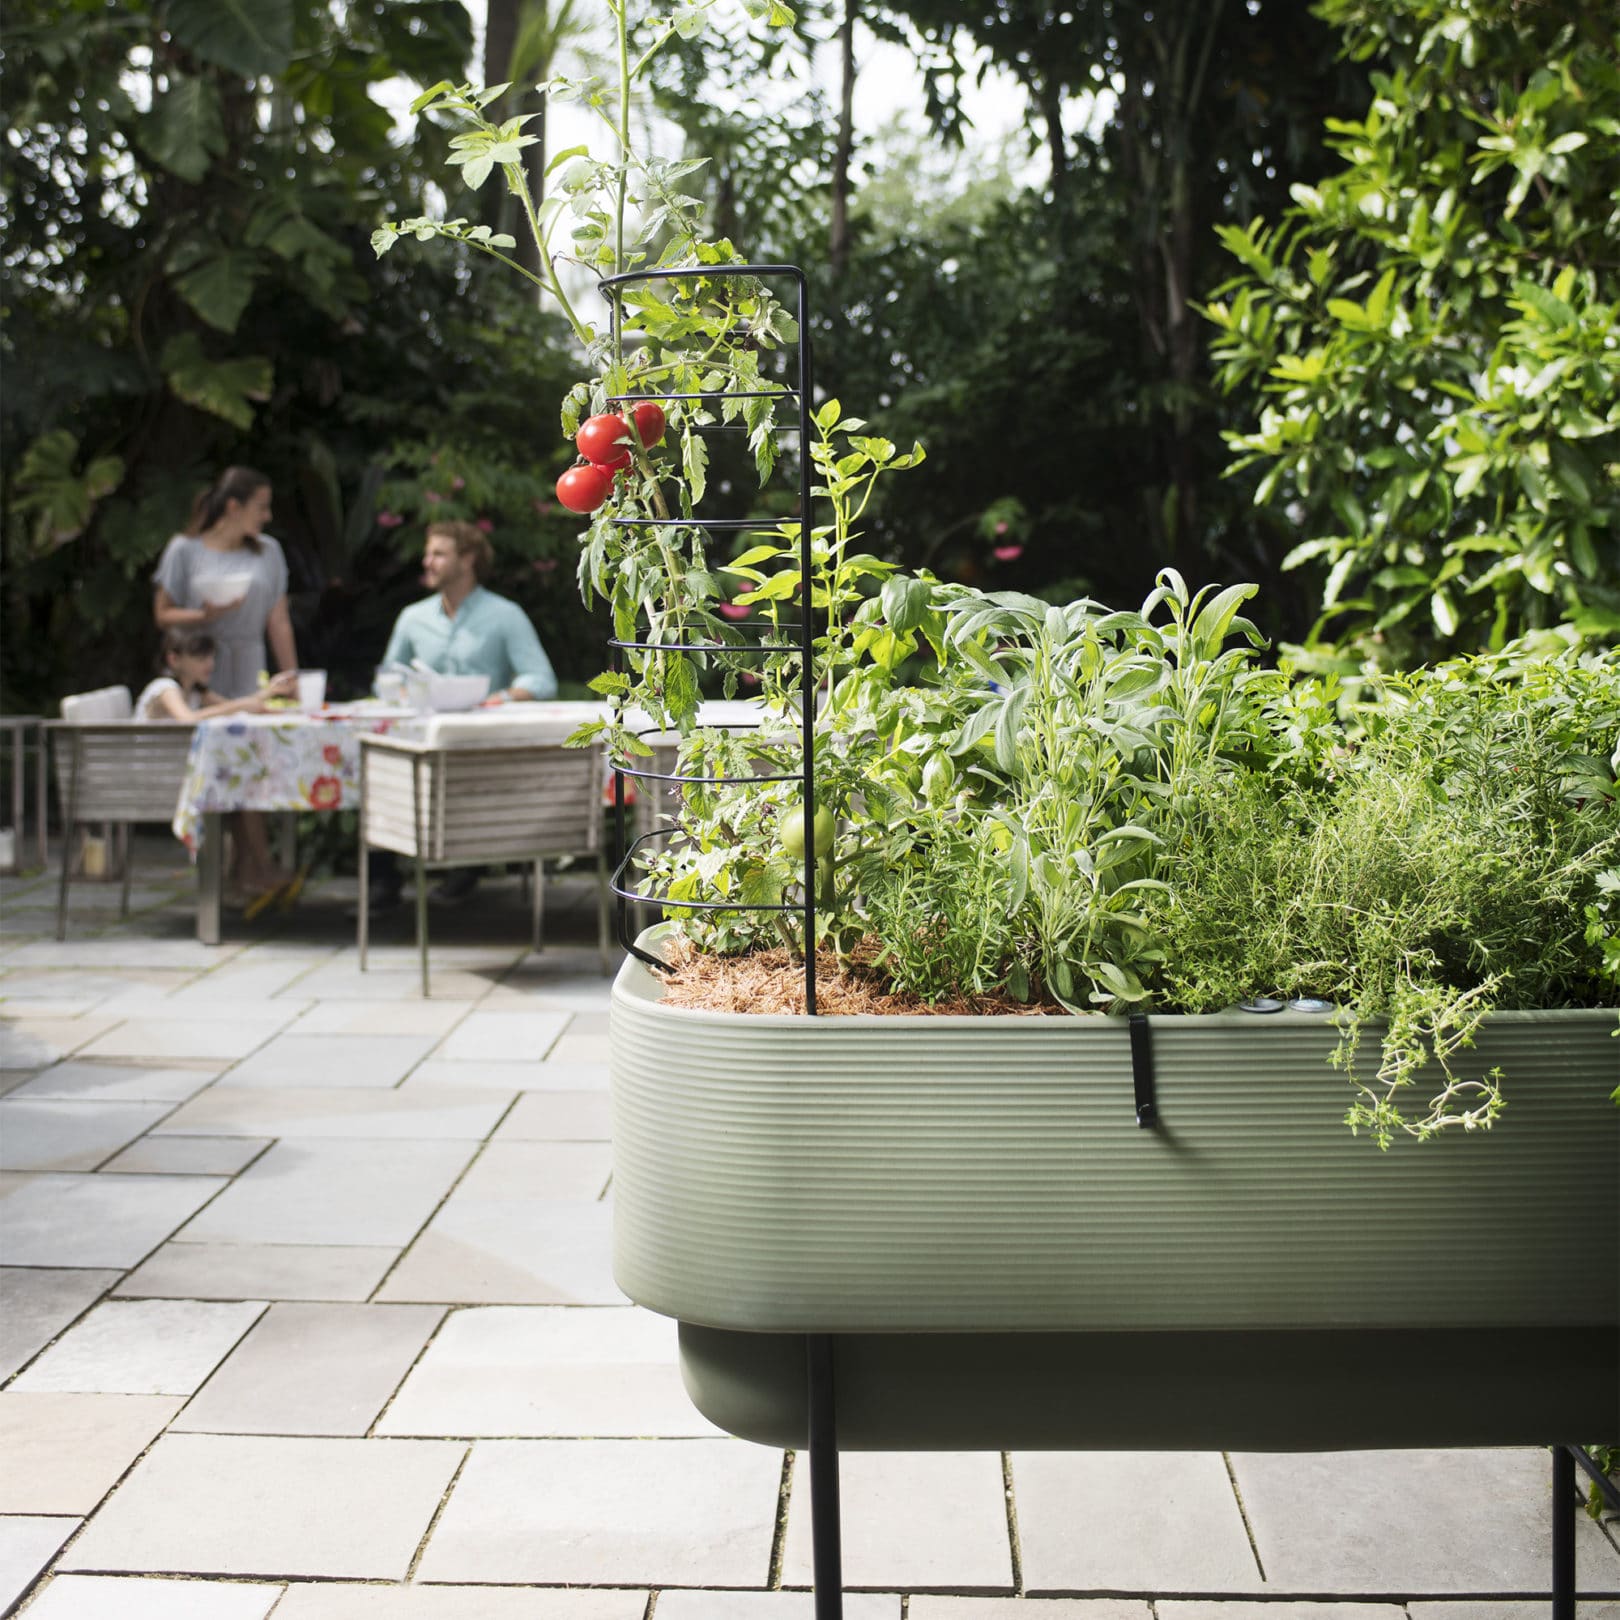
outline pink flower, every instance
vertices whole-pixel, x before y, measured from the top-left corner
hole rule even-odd
[[[998,520],[994,526],[994,533],[998,536],[1006,534],[1009,528],[1009,523],[1005,520]]]
[[[997,561],[1010,562],[1017,560],[1022,554],[1024,547],[1020,544],[1015,543],[997,546],[993,548],[993,555]]]
[[[452,492],[458,492],[465,487],[465,480],[459,474],[452,477],[451,488]]]
[[[531,504],[537,515],[544,517],[557,509],[556,503],[547,501],[537,497],[532,500]]]
[[[389,529],[400,527],[405,522],[405,518],[400,514],[386,510],[377,514],[375,520],[378,527]]]
[[[428,490],[424,492],[424,499],[427,503],[435,505],[441,503],[444,498],[441,493],[433,490]]]
[[[481,517],[476,520],[475,526],[486,535],[492,533],[494,529],[494,525],[492,521],[486,517]]]
[[[729,601],[717,604],[717,610],[721,616],[731,620],[744,620],[750,616],[750,608],[737,602]]]

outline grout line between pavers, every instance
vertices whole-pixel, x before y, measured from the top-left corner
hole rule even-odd
[[[1000,1456],[1004,1489],[1005,1511],[1010,1553],[1013,1593],[1017,1597],[1023,1597],[1025,1593],[1021,1547],[1015,1493],[1011,1453],[1003,1451]]]
[[[438,1503],[421,1537],[408,1567],[405,1577],[405,1583],[414,1582],[420,1562],[424,1555],[431,1537],[436,1529],[474,1449],[472,1443],[468,1443],[459,1462]]]
[[[477,1141],[476,1149],[440,1199],[403,1246],[363,1303],[388,1303],[377,1298],[412,1247],[425,1233],[490,1145],[494,1134],[517,1104],[523,1093],[515,1093],[511,1101],[493,1123],[488,1134]]]
[[[464,1307],[446,1304],[441,1309],[439,1318],[417,1353],[366,1429],[364,1439],[387,1438],[377,1435],[377,1427],[384,1419],[397,1399],[403,1387],[434,1345],[453,1314]],[[379,1301],[379,1308],[391,1308]],[[405,1308],[425,1308],[416,1304]],[[449,1437],[442,1438],[469,1438],[469,1444],[472,1437]],[[366,1305],[374,1303],[367,1300]]]
[[[1240,1517],[1260,1578],[1263,1583],[1267,1579],[1254,1530],[1247,1512],[1230,1452],[1223,1451],[1221,1455]]]
[[[796,1453],[792,1448],[784,1451],[779,1486],[776,1521],[774,1527],[766,1580],[766,1590],[781,1590],[786,1536]]]

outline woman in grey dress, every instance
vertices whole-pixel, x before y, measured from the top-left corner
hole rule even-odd
[[[187,532],[171,538],[156,569],[154,616],[159,629],[208,627],[216,642],[217,655],[212,687],[224,698],[246,697],[257,689],[259,672],[271,670],[266,641],[277,671],[296,670],[297,655],[287,602],[287,567],[279,542],[260,531],[271,518],[271,486],[266,476],[247,467],[230,467],[195,502]]]

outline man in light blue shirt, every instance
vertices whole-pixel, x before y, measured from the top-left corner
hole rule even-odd
[[[424,581],[436,594],[403,610],[396,621],[383,662],[408,666],[415,660],[442,674],[488,674],[492,701],[545,700],[555,698],[558,689],[554,671],[527,616],[517,604],[482,587],[494,559],[488,538],[472,523],[444,520],[428,526],[423,562]]]
[[[410,666],[415,660],[441,674],[485,674],[490,678],[490,702],[555,699],[558,688],[554,671],[527,616],[517,604],[484,588],[480,581],[489,574],[494,554],[488,538],[472,523],[440,520],[428,526],[423,562],[424,581],[436,594],[403,610],[396,620],[383,663]],[[398,862],[389,851],[370,852],[368,910],[377,914],[399,903],[403,886]],[[478,868],[459,868],[446,875],[431,893],[436,902],[462,904],[477,888]]]

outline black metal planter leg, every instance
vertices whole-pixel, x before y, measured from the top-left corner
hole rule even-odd
[[[1576,1513],[1575,1462],[1569,1447],[1555,1444],[1552,1448],[1552,1620],[1576,1620],[1575,1596],[1576,1592]]]
[[[841,1533],[835,1395],[831,1338],[826,1335],[807,1335],[809,1454],[815,1620],[842,1620]]]

